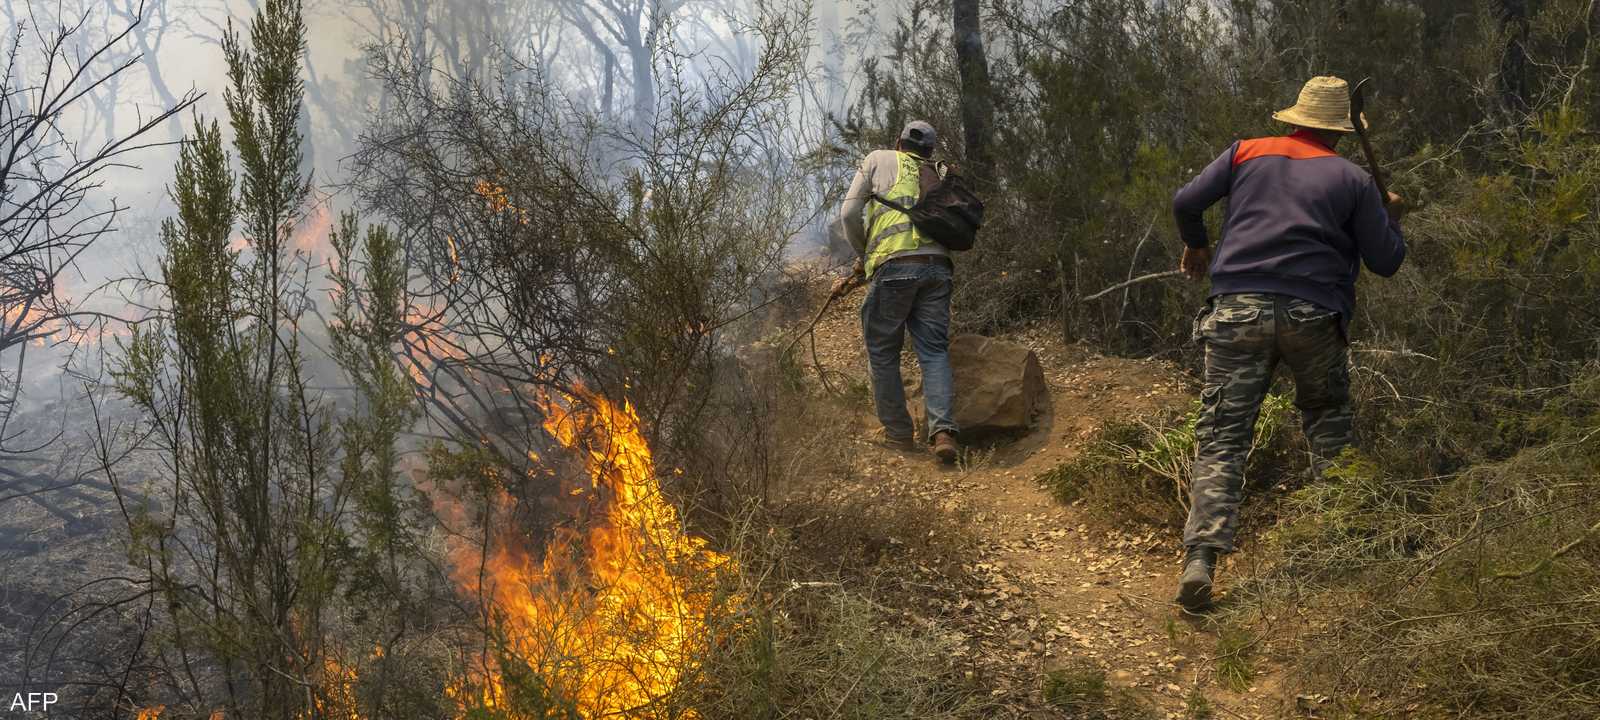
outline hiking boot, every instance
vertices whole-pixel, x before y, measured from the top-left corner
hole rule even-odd
[[[918,444],[913,437],[898,438],[886,435],[879,438],[877,442],[882,446],[888,449],[903,452],[914,452],[920,449]]]
[[[940,461],[947,464],[955,462],[959,454],[959,446],[953,433],[945,430],[936,434],[933,438],[933,452]]]
[[[1179,591],[1176,601],[1188,612],[1200,612],[1210,608],[1212,603],[1213,575],[1218,554],[1215,548],[1203,546],[1191,546],[1187,550],[1180,579]]]

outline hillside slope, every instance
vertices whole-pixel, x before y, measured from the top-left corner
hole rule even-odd
[[[1203,703],[1228,717],[1277,718],[1294,702],[1277,694],[1269,670],[1258,665],[1245,692],[1229,692],[1216,679],[1217,635],[1205,621],[1184,616],[1170,603],[1179,559],[1178,532],[1171,528],[1118,526],[1113,519],[1092,517],[1084,507],[1058,503],[1036,478],[1073,456],[1096,428],[1110,420],[1157,416],[1184,407],[1192,396],[1189,379],[1169,362],[1102,357],[1062,343],[1048,327],[1006,338],[1034,348],[1043,365],[1050,396],[1033,433],[1007,445],[970,448],[956,467],[940,467],[929,454],[896,452],[877,443],[877,426],[866,391],[867,368],[857,315],[864,289],[834,302],[817,326],[815,358],[803,342],[799,360],[815,384],[819,363],[840,395],[817,393],[850,420],[839,425],[837,440],[850,443],[853,471],[847,479],[829,478],[827,487],[791,487],[791,494],[819,493],[877,503],[934,506],[958,518],[976,557],[962,567],[977,581],[929,610],[934,617],[919,618],[930,627],[951,627],[964,636],[967,660],[987,674],[1017,717],[1073,717],[1101,699],[1092,688],[1084,689],[1083,669],[1099,667],[1112,689],[1108,698],[1132,698],[1158,717],[1205,717]],[[915,383],[915,361],[908,347],[905,367],[908,386]]]

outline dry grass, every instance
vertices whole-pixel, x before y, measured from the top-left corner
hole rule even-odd
[[[692,703],[702,717],[731,719],[793,717],[848,719],[983,718],[992,714],[990,687],[965,664],[960,631],[931,609],[958,596],[964,582],[961,565],[971,559],[971,546],[958,519],[925,504],[860,494],[816,492],[795,496],[772,511],[753,513],[738,534],[739,579],[732,592],[747,602],[705,665]]]
[[[1080,720],[1145,720],[1158,717],[1154,708],[1131,690],[1115,687],[1108,683],[1104,670],[1091,664],[1080,662],[1050,671],[1044,679],[1043,696],[1048,705]]]
[[[1345,702],[1346,711],[1368,713],[1422,706],[1482,718],[1590,718],[1600,709],[1600,575],[1600,559],[1580,549],[1600,516],[1600,503],[1592,489],[1593,449],[1576,444],[1529,450],[1504,463],[1480,466],[1452,477],[1406,482],[1369,460],[1351,458],[1328,480],[1291,496],[1261,571],[1247,580],[1239,615],[1261,615],[1291,607],[1330,619],[1324,631],[1310,638],[1300,671],[1307,686],[1337,690],[1336,697],[1377,696],[1383,701]]]

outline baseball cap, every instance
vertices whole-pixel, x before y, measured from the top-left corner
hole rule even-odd
[[[914,144],[931,148],[937,144],[937,137],[935,129],[927,122],[920,120],[914,120],[907,124],[900,135],[900,139]]]

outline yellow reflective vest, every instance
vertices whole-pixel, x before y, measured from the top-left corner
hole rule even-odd
[[[868,237],[865,275],[870,278],[878,266],[895,254],[920,248],[937,243],[919,232],[913,225],[909,216],[873,199],[868,204]],[[906,208],[914,207],[920,196],[920,176],[922,160],[913,154],[896,151],[899,165],[895,183],[884,197]]]

